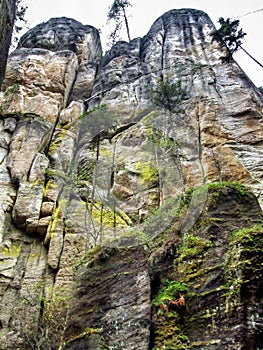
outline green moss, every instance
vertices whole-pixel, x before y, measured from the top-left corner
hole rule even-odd
[[[79,119],[83,119],[87,116],[95,112],[100,111],[105,111],[106,113],[107,109],[107,105],[106,104],[102,104],[102,105],[97,106],[92,109],[86,111],[79,116]]]
[[[51,226],[50,231],[50,237],[51,239],[54,235],[54,233],[60,217],[60,214],[67,202],[67,200],[63,199],[59,201],[58,204],[53,213],[52,218]]]
[[[251,227],[245,228],[240,229],[233,232],[231,238],[230,243],[231,245],[235,244],[239,242],[243,242],[243,243],[247,242],[247,243],[252,241],[255,239],[255,235],[251,234],[253,233],[256,233],[263,234],[263,223],[258,223],[260,224],[256,224]]]
[[[8,87],[9,88],[5,91],[5,95],[14,94],[18,94],[20,91],[20,85],[18,83],[14,83],[12,86]]]
[[[243,196],[249,194],[249,189],[242,184],[238,182],[223,182],[219,183],[210,183],[202,185],[197,187],[191,188],[186,191],[186,204],[189,204],[192,197],[195,196],[201,195],[203,193],[207,192],[213,197],[217,198],[219,194],[223,191],[231,189],[231,190],[235,191],[238,195]]]
[[[50,178],[45,185],[45,187],[44,185],[42,190],[43,194],[44,199],[45,198],[49,190],[52,190],[56,188],[56,184],[54,184],[54,183]]]
[[[191,234],[188,234],[185,238],[185,239],[179,250],[179,255],[180,253],[179,259],[178,257],[177,262],[180,262],[185,259],[189,259],[201,254],[203,251],[207,250],[207,248],[211,247],[211,242],[198,236],[195,236]]]
[[[66,125],[62,126],[61,125],[59,133],[57,134],[55,139],[52,142],[49,148],[49,151],[51,154],[55,152],[56,148],[59,147],[60,144],[67,134],[68,130],[68,126]]]
[[[243,228],[232,232],[229,242],[228,251],[226,255],[225,263],[224,267],[225,273],[226,287],[225,298],[226,313],[230,312],[236,308],[240,302],[242,292],[252,284],[257,284],[257,280],[261,278],[262,274],[262,258],[263,242],[262,238],[263,230],[263,225],[260,223],[247,228]]]
[[[184,296],[187,292],[187,288],[186,284],[181,282],[175,281],[165,280],[165,285],[153,300],[152,303],[153,306],[159,306],[162,302],[167,303],[171,300],[173,299],[177,299],[180,293],[184,294]]]
[[[151,165],[151,162],[145,162],[137,161],[135,165],[136,171],[139,171],[141,175],[142,179],[143,182],[147,184],[151,183],[155,183],[158,182],[158,172],[157,168]]]
[[[157,327],[155,335],[153,350],[161,350],[165,349],[174,350],[179,350],[190,349],[190,341],[187,335],[184,334],[181,329],[177,325],[172,322],[169,322],[164,320],[163,319],[161,323],[157,322]]]
[[[112,228],[116,227],[120,228],[128,226],[127,222],[131,221],[130,220],[127,215],[123,213],[122,217],[117,213],[113,211],[110,207],[105,206],[100,202],[96,202],[93,207],[92,213],[92,217],[94,221],[98,224],[102,224],[104,228]]]
[[[17,258],[19,256],[21,249],[21,242],[17,241],[12,241],[10,246],[5,245],[2,249],[1,254],[4,256],[9,256],[13,258]]]
[[[112,150],[106,147],[101,147],[100,150],[100,155],[104,157],[111,158],[113,157],[113,153]]]
[[[185,273],[185,281],[187,282],[193,279],[198,278],[204,276],[208,273],[215,270],[219,269],[223,266],[221,264],[210,266],[203,268],[193,268],[197,265],[194,260],[190,260],[190,258],[188,262],[187,261],[187,265],[185,264],[181,264],[183,265],[178,267],[178,271],[183,270]],[[192,272],[195,271],[196,269],[196,272]]]

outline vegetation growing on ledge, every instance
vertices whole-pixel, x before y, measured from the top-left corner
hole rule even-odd
[[[180,282],[176,281],[166,280],[165,285],[157,295],[152,301],[152,305],[155,306],[159,306],[163,301],[163,303],[167,303],[171,300],[173,299],[177,299],[180,293],[184,294],[184,296],[187,292],[187,287],[185,283]]]
[[[198,237],[200,236],[195,236],[191,234],[188,234],[185,239],[183,243],[179,249],[179,256],[177,260],[176,258],[176,263],[180,263],[184,260],[188,260],[193,258],[197,256],[201,256],[203,252],[207,250],[211,246],[211,242],[208,240]]]
[[[207,191],[210,193],[215,193],[221,191],[219,190],[227,189],[231,189],[233,190],[242,196],[248,194],[249,190],[246,186],[239,182],[222,182],[218,183],[208,183],[201,186],[196,187],[188,189],[186,192],[187,197],[190,198],[199,193],[204,192],[202,191]]]
[[[263,236],[263,221],[262,223],[256,224],[251,227],[244,228],[237,230],[232,233],[231,241],[230,244],[232,245],[236,243],[246,243],[253,242],[256,235],[257,234],[262,234]]]
[[[233,232],[230,238],[228,252],[226,256],[225,268],[226,288],[227,286],[226,299],[226,312],[228,312],[236,306],[237,301],[241,296],[243,290],[243,294],[248,289],[252,282],[262,278],[262,274],[263,270],[262,266],[262,258],[263,242],[262,238],[263,232],[263,223],[259,223],[247,228],[240,229]]]
[[[150,164],[152,163],[148,162],[141,162],[139,161],[135,164],[137,172],[138,171],[140,171],[142,178],[143,182],[150,185],[158,184],[158,172],[157,168]]]
[[[92,217],[96,223],[101,225],[106,228],[123,227],[127,227],[130,220],[128,216],[126,214],[122,212],[122,217],[112,209],[108,206],[104,206],[102,202],[95,202],[94,205],[92,212]]]
[[[11,241],[11,245],[4,245],[2,249],[1,254],[4,256],[9,256],[13,258],[17,258],[19,256],[21,249],[21,242],[17,241]]]
[[[68,340],[67,339],[67,344],[75,341],[80,339],[87,338],[88,338],[95,334],[100,334],[102,331],[102,329],[94,328],[86,328],[86,330],[77,335],[76,335]]]
[[[163,320],[160,322],[158,322],[158,329],[155,336],[154,343],[152,350],[161,350],[165,349],[174,350],[182,350],[191,349],[190,341],[188,337],[183,332],[177,324]]]

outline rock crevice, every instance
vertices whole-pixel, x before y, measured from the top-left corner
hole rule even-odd
[[[10,54],[0,97],[0,257],[0,349],[18,349],[39,348],[41,340],[45,349],[160,349],[164,346],[170,349],[233,349],[249,346],[250,350],[262,347],[261,283],[257,277],[263,275],[260,254],[262,227],[262,174],[263,154],[260,147],[263,141],[262,96],[236,62],[222,63],[226,48],[211,40],[210,32],[215,27],[206,13],[192,9],[170,10],[155,21],[147,34],[130,42],[117,42],[103,57],[98,29],[69,18],[54,18],[31,29],[22,37],[16,50]],[[184,315],[169,311],[167,317],[160,312],[159,303],[178,298],[180,291],[184,293],[189,307]],[[164,98],[168,99],[175,108],[167,108]],[[157,104],[156,94],[162,95]]]

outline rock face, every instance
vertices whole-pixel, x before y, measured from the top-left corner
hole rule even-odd
[[[0,153],[1,157],[0,232],[0,349],[151,349],[262,349],[262,276],[261,250],[262,246],[262,177],[263,151],[262,95],[236,63],[221,63],[227,49],[211,41],[210,32],[214,27],[206,13],[192,9],[170,10],[154,22],[147,35],[129,42],[118,42],[103,57],[98,31],[69,18],[55,18],[32,29],[22,37],[17,49],[10,55],[0,97]],[[177,302],[181,293],[188,307],[175,306],[165,311],[170,300]]]
[[[151,313],[150,298],[150,285],[147,256],[142,246],[137,247],[123,248],[116,248],[106,247],[93,257],[89,257],[87,262],[83,263],[81,268],[79,269],[76,289],[69,315],[69,321],[67,326],[66,337],[67,344],[64,349],[92,349],[97,348],[96,342],[102,346],[106,344],[110,347],[128,349],[147,349],[149,344],[150,334]]]
[[[262,247],[262,213],[254,196],[233,185],[232,186],[218,185],[209,187],[206,206],[196,223],[183,237],[178,230],[178,222],[168,231],[166,238],[153,253],[150,257],[152,282],[154,289],[154,301],[165,300],[172,296],[176,298],[181,287],[186,299],[187,309],[183,316],[179,313],[171,312],[168,319],[161,315],[159,307],[155,306],[154,313],[155,327],[153,343],[154,348],[160,349],[164,346],[170,349],[257,349],[262,347],[262,301],[260,276],[263,268],[258,266],[263,262],[259,252]],[[178,290],[173,293],[169,294],[169,288],[176,280]],[[177,250],[171,250],[172,245],[177,245]],[[251,259],[255,259],[255,265],[251,264]],[[255,270],[260,271],[257,276]]]

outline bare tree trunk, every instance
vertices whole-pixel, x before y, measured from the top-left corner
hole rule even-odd
[[[111,181],[111,186],[113,186],[114,182],[115,166],[116,149],[116,141],[114,144],[113,150],[112,167],[111,172],[112,170]],[[113,221],[114,231],[114,238],[116,238],[116,205],[115,198],[113,198],[114,203],[113,204],[113,213],[114,217]]]
[[[175,146],[176,162],[177,168],[179,173],[180,183],[183,195],[183,198],[185,198],[185,186],[183,172],[180,156],[179,152],[179,148],[176,143]]]
[[[121,9],[123,10],[123,14],[125,22],[126,29],[129,42],[131,41],[130,32],[127,18],[126,13],[124,7]]]
[[[240,44],[239,46],[253,61],[254,59],[254,63],[255,62],[260,66],[263,68],[263,65],[258,61],[250,54],[249,55],[249,51],[248,53]]]
[[[163,181],[162,172],[160,168],[158,157],[158,154],[156,144],[155,147],[155,159],[157,167],[158,174],[159,180],[159,206],[162,206],[164,201],[163,188]]]
[[[99,153],[100,139],[98,134],[97,138],[96,149],[96,155],[95,166],[93,174],[93,180],[92,189],[90,206],[89,211],[89,218],[87,226],[87,232],[86,247],[86,251],[88,251],[89,240],[89,236],[91,233],[92,215],[93,208],[94,204],[95,196],[96,180],[97,176],[97,169],[98,165]],[[96,241],[94,234],[93,237]],[[94,229],[95,231],[95,226]]]

